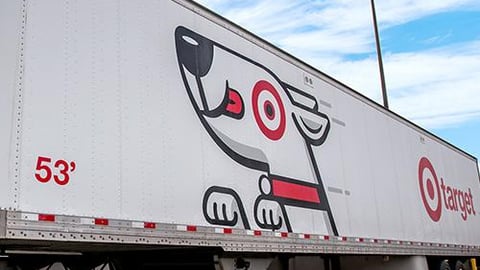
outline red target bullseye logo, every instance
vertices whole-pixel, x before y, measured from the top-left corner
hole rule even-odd
[[[428,214],[432,220],[436,222],[440,219],[441,215],[442,205],[442,200],[440,187],[438,179],[435,171],[432,164],[426,157],[422,157],[419,162],[418,175],[421,197]]]
[[[284,134],[286,126],[286,117],[284,105],[278,92],[272,84],[264,80],[260,80],[254,85],[252,96],[252,104],[255,120],[259,128],[266,137],[272,140],[279,140]]]

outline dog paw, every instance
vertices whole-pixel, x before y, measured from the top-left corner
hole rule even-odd
[[[236,192],[232,189],[216,186],[212,186],[206,192],[203,201],[203,213],[207,221],[211,224],[225,226],[236,226],[240,218],[243,223],[243,226],[248,229],[249,227],[243,207],[240,198]]]
[[[265,229],[273,230],[277,230],[281,229],[284,223],[283,218],[283,214],[282,207],[277,201],[268,199],[261,197],[256,200],[254,212],[255,210],[255,219],[259,227]]]

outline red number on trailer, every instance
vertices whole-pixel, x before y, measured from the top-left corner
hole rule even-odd
[[[69,173],[73,172],[76,168],[76,164],[74,161],[68,162],[62,159],[56,160],[53,166],[58,170],[58,173],[54,173],[51,166],[52,159],[49,157],[40,156],[37,158],[35,178],[42,183],[46,183],[50,181],[53,175],[54,181],[59,185],[65,185],[69,183],[70,177]]]

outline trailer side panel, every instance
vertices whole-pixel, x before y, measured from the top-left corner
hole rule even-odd
[[[21,135],[21,153],[18,210],[27,212],[205,226],[294,233],[304,236],[311,234],[365,238],[476,245],[480,244],[480,203],[480,192],[476,159],[375,105],[317,71],[304,68],[299,61],[277,50],[221,19],[210,20],[211,14],[184,1],[78,1],[51,1],[28,1],[25,43],[25,84],[23,88]],[[99,219],[92,222],[107,225],[107,219]],[[7,205],[17,203],[13,198]]]

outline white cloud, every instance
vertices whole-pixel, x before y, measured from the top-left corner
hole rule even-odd
[[[313,53],[320,53],[334,55],[340,54],[365,53],[374,51],[370,0],[333,0],[329,1],[287,0],[263,0],[259,1],[251,0],[240,1],[216,0],[200,0],[199,2],[221,13],[224,17],[261,36],[289,51],[295,52],[307,48]],[[480,3],[476,0],[384,0],[375,2],[380,26],[385,28],[404,23],[428,15],[454,9],[480,9]]]
[[[372,30],[370,0],[338,0],[326,1],[286,0],[238,1],[216,0],[202,0],[200,2],[219,12],[227,18],[250,30],[309,63],[378,102],[381,100],[379,77]],[[480,40],[432,50],[392,54],[384,54],[384,63],[390,100],[391,109],[427,128],[437,128],[461,123],[476,118],[480,118],[480,49]],[[375,2],[380,26],[383,29],[398,25],[429,15],[454,10],[480,10],[480,0],[384,0]],[[349,60],[347,56],[358,54],[365,56],[359,60]]]
[[[442,1],[434,0],[384,0],[382,1],[377,1],[376,4],[378,12],[379,21],[383,24],[387,25],[396,25],[417,19],[421,17],[437,13],[449,11],[456,9],[463,9],[468,10],[480,8],[479,2],[474,0],[440,0]]]
[[[476,118],[480,118],[480,87],[479,83],[480,73],[480,42],[476,42],[433,50],[412,53],[390,54],[384,57],[384,61],[391,109],[419,124],[428,128],[437,128],[456,124]],[[367,77],[377,74],[376,59],[368,59],[360,61],[341,62],[330,67],[337,78],[377,101],[381,100],[379,84],[375,81],[378,77]]]

